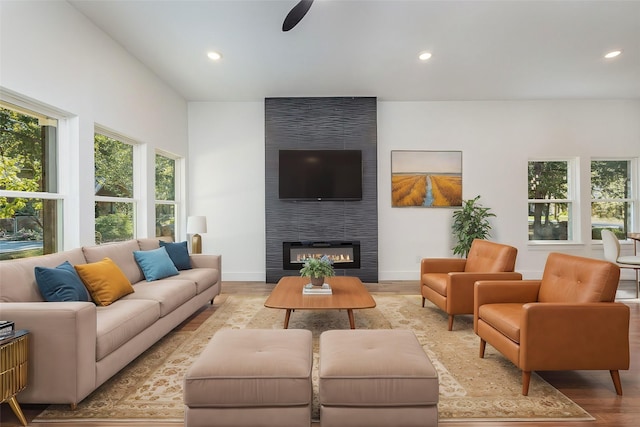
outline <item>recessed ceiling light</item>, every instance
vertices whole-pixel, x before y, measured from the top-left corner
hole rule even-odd
[[[618,56],[622,53],[620,50],[617,50],[609,52],[603,56],[606,58],[609,59],[614,58]]]
[[[423,61],[425,61],[431,58],[432,54],[428,52],[423,52],[419,54],[419,59]]]
[[[210,59],[215,61],[221,59],[222,57],[223,56],[219,53],[214,51],[211,51],[207,53],[207,55]]]

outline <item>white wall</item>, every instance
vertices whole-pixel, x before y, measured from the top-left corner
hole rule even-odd
[[[601,245],[590,241],[590,212],[588,178],[589,163],[592,157],[640,157],[640,101],[528,101],[506,102],[380,102],[378,108],[379,280],[418,280],[419,258],[451,256],[452,240],[450,230],[452,209],[432,208],[390,208],[390,150],[461,150],[463,154],[463,197],[467,199],[480,194],[482,203],[494,212],[492,239],[516,246],[519,251],[517,269],[527,277],[540,277],[548,252],[555,251],[602,258]],[[209,232],[203,239],[204,250],[223,254],[223,279],[228,280],[264,280],[264,112],[261,103],[190,103],[189,108],[189,137],[191,194],[190,212],[208,215]],[[574,244],[529,245],[527,238],[527,161],[532,158],[554,158],[578,158],[581,171],[582,190],[577,206],[581,213],[579,242]],[[632,254],[632,248],[627,244],[622,250]],[[635,226],[640,227],[637,210]]]
[[[189,192],[189,212],[193,215],[205,215],[207,219],[207,233],[202,235],[203,252],[222,254],[223,280],[241,280],[264,281],[266,276],[265,245],[265,173],[264,102],[227,102],[223,103],[189,103],[189,161],[188,166],[190,187]]]
[[[179,156],[187,157],[187,103],[139,62],[66,2],[3,1],[0,5],[0,88],[3,98],[31,101],[41,104],[68,118],[67,129],[63,131],[60,150],[65,179],[62,186],[65,197],[65,248],[94,243],[93,178],[93,135],[95,123],[144,144],[141,151],[145,161],[147,178],[154,180],[154,149],[161,149]],[[148,191],[143,203],[147,209],[147,218],[154,218],[152,191]],[[143,221],[145,229],[137,231],[140,236],[155,235],[154,223],[150,221]]]
[[[452,209],[390,208],[390,151],[402,149],[433,150],[461,150],[463,154],[463,199],[481,195],[481,204],[490,208],[498,216],[492,219],[492,239],[518,247],[517,269],[527,277],[539,277],[549,251],[560,251],[589,257],[602,258],[601,244],[591,244],[590,215],[589,165],[592,157],[640,157],[640,101],[520,101],[516,102],[380,102],[378,108],[380,256],[380,279],[417,279],[419,257],[450,256],[453,243],[450,231]],[[532,245],[528,243],[526,218],[527,206],[527,165],[528,159],[555,158],[578,158],[582,189],[576,207],[580,212],[581,227],[576,244],[556,244]],[[635,226],[640,228],[636,210]],[[624,251],[633,251],[629,246]]]

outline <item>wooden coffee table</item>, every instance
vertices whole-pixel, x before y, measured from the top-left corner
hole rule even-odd
[[[265,302],[265,307],[286,310],[284,328],[288,328],[291,312],[297,310],[339,310],[343,309],[347,311],[351,329],[355,329],[355,324],[353,310],[358,309],[374,308],[377,304],[358,277],[337,276],[326,278],[325,282],[331,286],[333,294],[329,295],[303,295],[302,290],[304,285],[309,284],[309,278],[292,276],[282,277]]]

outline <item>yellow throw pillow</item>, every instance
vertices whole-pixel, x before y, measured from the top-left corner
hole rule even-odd
[[[94,302],[100,306],[108,306],[120,298],[126,295],[134,292],[132,285],[122,271],[108,256],[101,261],[93,263],[76,265],[74,266],[81,279],[89,291]]]

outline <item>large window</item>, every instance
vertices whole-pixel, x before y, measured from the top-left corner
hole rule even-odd
[[[591,221],[592,239],[601,240],[601,230],[610,229],[619,239],[626,240],[627,233],[631,231],[633,202],[632,175],[632,162],[628,160],[591,160]]]
[[[95,240],[97,244],[132,239],[135,235],[135,210],[136,206],[134,196],[134,148],[132,144],[126,143],[117,138],[108,136],[102,133],[96,133],[94,139],[95,183]]]
[[[176,186],[176,160],[160,154],[156,154],[155,161],[155,209],[156,237],[169,237],[175,241],[175,231],[177,209]]]
[[[62,197],[58,194],[57,151],[57,133],[58,119],[4,102],[0,102],[0,259],[13,259],[56,252],[61,245]]]
[[[529,228],[528,239],[532,241],[541,240],[548,240],[563,241],[572,240],[573,226],[573,203],[572,176],[573,162],[565,160],[561,161],[528,161],[528,220]]]

